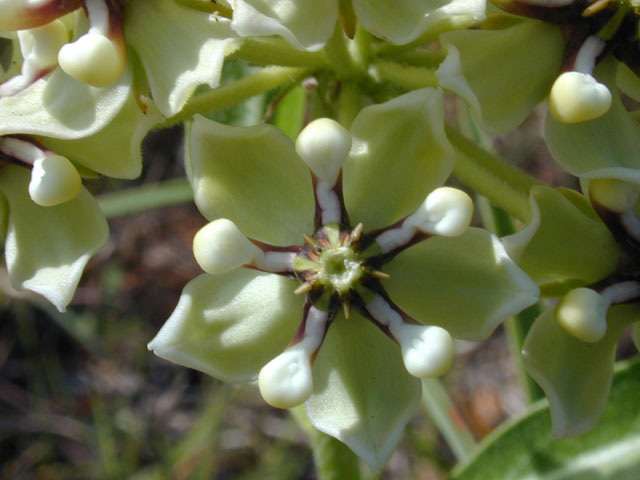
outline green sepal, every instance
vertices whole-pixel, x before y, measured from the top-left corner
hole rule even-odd
[[[94,254],[106,243],[108,236],[108,226],[104,216],[92,196],[83,188],[76,198],[53,207],[42,207],[33,202],[28,193],[30,174],[28,170],[15,166],[7,166],[0,170],[0,189],[8,201],[9,207],[9,217],[5,248],[5,254],[8,272],[13,286],[20,290],[31,290],[44,296],[62,312],[71,300],[81,276],[83,270],[90,257]]]
[[[607,317],[607,330],[603,339],[594,343],[583,342],[566,332],[555,319],[553,309],[548,310],[537,319],[528,334],[523,347],[523,364],[526,370],[544,390],[549,402],[552,419],[554,437],[565,437],[579,435],[591,429],[596,425],[607,402],[613,371],[617,342],[623,330],[632,323],[638,320],[640,313],[640,305],[620,305],[610,308]]]
[[[612,103],[608,112],[597,119],[573,124],[563,123],[548,115],[545,129],[545,137],[547,145],[554,158],[562,168],[573,175],[586,179],[603,178],[610,178],[640,183],[640,126],[626,110],[616,90],[615,81],[617,63],[613,58],[608,58],[597,66],[594,74],[599,81],[608,86],[612,94]]]
[[[140,175],[142,167],[142,141],[152,127],[161,121],[162,117],[153,104],[149,102],[146,114],[141,112],[132,91],[123,107],[112,121],[96,133],[82,138],[71,140],[64,140],[52,137],[39,137],[38,140],[46,147],[58,154],[64,156],[76,164],[97,173],[117,178],[133,179]]]
[[[440,37],[443,46],[447,51],[447,57],[436,72],[440,80],[440,85],[462,97],[469,105],[478,122],[491,134],[498,135],[515,129],[529,114],[534,107],[545,98],[557,76],[563,60],[565,43],[559,29],[551,24],[530,20],[525,20],[500,30],[466,30],[447,32]]]
[[[91,135],[102,129],[113,120],[126,102],[131,90],[130,84],[132,75],[130,68],[126,68],[116,83],[106,88],[92,87],[69,76],[58,68],[50,74],[38,80],[25,89],[12,96],[0,97],[0,135],[15,134],[29,134],[46,136],[64,139],[77,139]]]
[[[197,277],[186,285],[175,310],[153,340],[149,343],[148,348],[160,357],[183,366],[196,369],[227,382],[245,382],[255,379],[260,369],[273,358],[281,353],[292,338],[301,320],[303,297],[293,294],[297,282],[279,276],[246,269],[239,269],[223,275],[215,276],[204,274]]]
[[[302,2],[291,0],[233,0],[233,19],[231,26],[236,33],[244,37],[277,35],[284,38],[296,48],[314,51],[321,49],[332,34],[338,17],[338,0],[309,0]]]
[[[363,223],[366,231],[389,226],[415,210],[424,200],[429,192],[443,184],[453,168],[454,152],[444,132],[444,121],[441,89],[421,89],[401,96],[385,103],[364,108],[355,119],[352,126],[353,146],[343,168],[343,185],[345,205],[352,224]]]
[[[180,6],[174,0],[155,0],[153,1],[132,2],[126,9],[125,30],[127,42],[137,53],[145,69],[154,101],[163,115],[170,117],[181,110],[198,85],[206,84],[213,88],[218,85],[225,55],[235,49],[239,43],[237,37],[231,29],[229,20],[216,18],[209,14]]]
[[[412,246],[401,253],[384,267],[384,272],[390,274],[390,279],[381,281],[390,297],[402,310],[421,323],[429,325],[437,325],[449,331],[453,337],[471,340],[485,339],[504,320],[536,302],[538,298],[538,288],[531,280],[507,255],[498,238],[481,229],[471,228],[464,234],[457,237],[434,237]]]
[[[505,246],[511,257],[532,277],[545,293],[564,294],[570,289],[592,283],[603,278],[615,270],[619,255],[619,247],[608,229],[593,210],[586,198],[574,191],[564,189],[559,191],[544,185],[531,189],[530,198],[532,220],[523,230],[502,239]]]
[[[408,374],[403,364],[400,348],[369,321],[354,312],[347,320],[340,314],[330,327],[313,367],[314,393],[305,405],[309,419],[315,428],[338,439],[347,445],[375,471],[379,471],[391,455],[402,435],[405,425],[414,414],[421,398],[421,382]]]
[[[276,245],[300,245],[302,232],[312,234],[314,230],[313,222],[315,206],[310,172],[297,155],[292,141],[276,127],[269,125],[261,125],[253,127],[230,127],[196,116],[190,129],[188,154],[196,205],[207,219],[212,220],[222,217],[231,219],[246,236]]]

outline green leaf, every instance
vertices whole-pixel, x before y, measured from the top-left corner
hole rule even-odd
[[[597,427],[588,433],[571,439],[552,439],[549,412],[546,402],[537,403],[523,416],[500,427],[484,440],[474,455],[467,461],[457,467],[452,474],[451,480],[631,480],[637,480],[640,469],[640,412],[637,407],[640,402],[640,362],[634,362],[619,369],[615,376],[608,405]]]

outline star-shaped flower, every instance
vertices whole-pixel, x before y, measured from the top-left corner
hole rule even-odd
[[[316,428],[342,440],[375,469],[381,468],[397,444],[403,428],[418,404],[422,387],[417,377],[440,375],[447,370],[453,354],[451,336],[476,340],[487,337],[501,321],[536,301],[538,289],[508,257],[498,239],[481,229],[468,228],[472,202],[462,191],[440,186],[452,170],[453,152],[444,133],[441,91],[426,88],[362,110],[348,131],[330,119],[315,120],[302,131],[295,145],[277,128],[267,125],[237,129],[196,117],[189,134],[188,155],[196,203],[210,222],[194,237],[194,256],[207,273],[188,283],[175,311],[148,347],[161,357],[232,382],[258,380],[263,397],[278,407],[290,407],[304,402],[309,418]]]
[[[451,90],[465,99],[484,128],[492,134],[502,134],[518,126],[536,105],[545,97],[549,97],[549,110],[556,121],[571,124],[584,122],[601,117],[608,111],[617,92],[615,82],[607,84],[596,71],[596,67],[605,60],[613,60],[630,68],[629,76],[635,76],[639,65],[637,28],[639,20],[637,9],[629,2],[592,2],[577,0],[546,2],[535,1],[496,1],[498,6],[511,13],[535,19],[531,20],[511,15],[496,15],[484,30],[449,32],[440,36],[448,55],[437,73],[443,87]]]

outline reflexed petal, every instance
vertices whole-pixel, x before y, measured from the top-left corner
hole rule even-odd
[[[0,98],[0,135],[11,134],[33,134],[68,139],[76,139],[91,135],[103,128],[116,116],[126,102],[130,92],[131,74],[130,69],[126,69],[124,73],[114,85],[108,88],[96,88],[78,81],[67,75],[60,69],[56,69],[53,73],[40,79],[24,90],[15,95]]]
[[[295,282],[280,276],[246,269],[240,269],[227,274],[216,276],[205,274],[199,276],[187,284],[174,312],[148,346],[156,355],[178,364],[196,369],[225,381],[242,382],[254,379],[262,366],[281,353],[292,338],[302,318],[303,297],[294,295]]]
[[[16,289],[26,289],[42,294],[62,312],[71,300],[85,265],[91,256],[95,253],[106,243],[108,235],[108,227],[103,215],[93,197],[83,188],[78,196],[67,202],[51,207],[42,207],[34,203],[29,197],[28,190],[30,175],[28,170],[13,166],[8,166],[0,170],[0,188],[9,201],[9,222],[5,248],[6,263],[12,283]]]
[[[303,2],[292,0],[230,0],[234,12],[231,27],[240,35],[245,37],[256,36],[278,35],[284,38],[297,48],[312,51],[319,50],[332,35],[338,16],[338,0],[307,0]]]
[[[225,19],[217,19],[206,13],[188,9],[180,6],[173,0],[156,0],[152,1],[131,2],[126,11],[125,30],[127,41],[138,54],[146,72],[150,84],[152,95],[160,111],[166,116],[171,116],[180,111],[197,86],[201,84],[207,84],[211,87],[217,86],[219,82],[225,54],[234,48],[238,40],[230,28],[230,22]]]
[[[617,265],[619,249],[613,237],[602,221],[597,216],[584,196],[569,190],[560,191],[547,187],[536,187],[531,191],[530,199],[532,219],[525,229],[502,239],[505,247],[511,256],[542,288],[551,287],[555,284],[565,284],[567,289],[592,283],[611,273]]]
[[[113,177],[131,179],[139,176],[142,168],[142,141],[151,128],[160,121],[162,117],[151,101],[148,107],[147,113],[143,114],[131,94],[124,106],[112,121],[104,128],[93,135],[73,140],[64,140],[48,137],[42,137],[38,139],[43,145],[55,152],[66,157],[76,163],[101,174]]]
[[[565,43],[558,29],[550,24],[527,20],[501,30],[464,30],[445,33],[440,38],[447,51],[447,57],[437,72],[442,87],[452,91],[466,100],[474,114],[488,132],[498,135],[516,128],[548,93],[560,69],[565,48]]]
[[[538,297],[538,288],[531,280],[507,255],[500,241],[485,230],[470,228],[466,233],[458,237],[434,237],[410,247],[384,266],[384,272],[389,274],[390,278],[382,282],[392,300],[409,315],[424,324],[437,325],[449,331],[453,337],[471,340],[484,339],[504,320],[536,302]]]
[[[187,161],[191,164],[195,202],[204,216],[211,220],[222,217],[231,219],[244,234],[251,238],[278,245],[301,244],[301,233],[312,233],[315,207],[310,172],[295,152],[293,142],[278,129],[270,125],[240,128],[227,126],[196,116],[188,136],[189,149]]]
[[[555,321],[552,308],[537,319],[527,336],[523,349],[523,360],[526,371],[540,384],[549,400],[554,435],[561,437],[578,435],[587,431],[596,424],[607,401],[613,372],[613,366],[617,341],[623,329],[638,317],[640,310],[639,306],[625,305],[610,308],[608,316],[608,329],[604,338],[596,343],[583,342],[570,335]]]
[[[388,226],[414,211],[424,200],[427,194],[445,181],[453,167],[454,154],[443,129],[442,91],[433,89],[422,89],[403,95],[383,104],[367,107],[358,114],[352,126],[353,146],[343,168],[343,179],[345,203],[352,224],[363,223],[367,231]]]
[[[337,438],[348,446],[359,456],[365,460],[374,471],[378,471],[388,459],[395,448],[409,419],[415,412],[421,396],[421,382],[407,372],[403,364],[400,348],[369,321],[354,312],[347,321],[340,315],[330,327],[313,367],[314,393],[305,405],[311,423],[319,430]]]
[[[386,0],[353,0],[353,7],[359,20],[366,29],[375,35],[395,44],[405,44],[415,40],[437,23],[443,21],[454,23],[456,17],[466,17],[477,20],[484,18],[485,12],[485,0],[458,0],[441,2],[437,1],[407,0],[400,2],[390,2]]]
[[[640,183],[640,127],[623,106],[619,95],[614,94],[611,107],[607,113],[597,119],[575,124],[566,124],[555,120],[552,116],[548,116],[545,131],[546,142],[556,161],[569,173],[584,178],[612,178]],[[616,61],[610,60],[600,63],[595,71],[597,78],[615,92],[614,76],[616,69]]]

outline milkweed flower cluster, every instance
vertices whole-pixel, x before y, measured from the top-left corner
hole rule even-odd
[[[472,209],[471,199],[462,191],[440,186],[451,170],[453,153],[442,127],[441,93],[436,90],[418,90],[383,104],[362,109],[349,131],[330,119],[313,120],[300,134],[295,145],[276,129],[266,126],[243,128],[231,127],[196,118],[188,139],[196,203],[209,222],[194,238],[194,255],[206,273],[188,284],[174,313],[149,346],[157,355],[232,382],[257,379],[262,396],[272,405],[286,409],[304,402],[313,426],[342,440],[377,470],[388,459],[421,395],[419,378],[442,375],[452,363],[452,337],[478,340],[487,337],[501,321],[537,301],[538,288],[509,258],[497,238],[482,230],[468,227]],[[400,134],[409,127],[421,133],[410,136]]]
[[[231,382],[256,381],[264,400],[278,408],[304,406],[313,426],[343,441],[377,470],[387,461],[421,396],[421,379],[446,374],[454,355],[454,339],[483,340],[506,319],[546,296],[560,300],[536,321],[524,345],[524,365],[549,396],[555,434],[576,435],[594,426],[607,400],[617,338],[640,314],[640,223],[635,214],[640,188],[640,132],[635,116],[625,108],[620,92],[639,102],[637,5],[627,2],[500,0],[488,11],[483,0],[420,1],[256,0],[190,1],[162,0],[0,0],[0,213],[7,268],[14,286],[41,293],[62,311],[70,301],[86,262],[107,240],[107,222],[82,180],[100,175],[126,179],[136,178],[142,169],[141,141],[151,129],[186,112],[185,165],[199,210],[209,222],[193,238],[194,256],[205,273],[187,284],[175,310],[149,346],[158,356]],[[549,99],[544,139],[557,164],[580,180],[584,194],[511,179],[508,170],[484,165],[474,171],[479,177],[497,169],[505,177],[476,183],[487,197],[505,184],[522,194],[524,228],[502,239],[471,225],[473,206],[468,193],[443,185],[467,153],[445,127],[442,89],[463,98],[481,129],[495,135],[513,131],[542,100]],[[228,56],[262,64],[292,66],[279,86],[305,78],[305,100],[294,142],[274,125],[229,126],[193,113],[210,113],[204,100],[195,109],[184,109],[193,95],[217,100],[213,112],[267,90],[259,74],[220,86]],[[288,92],[269,98],[268,114],[285,112]]]

